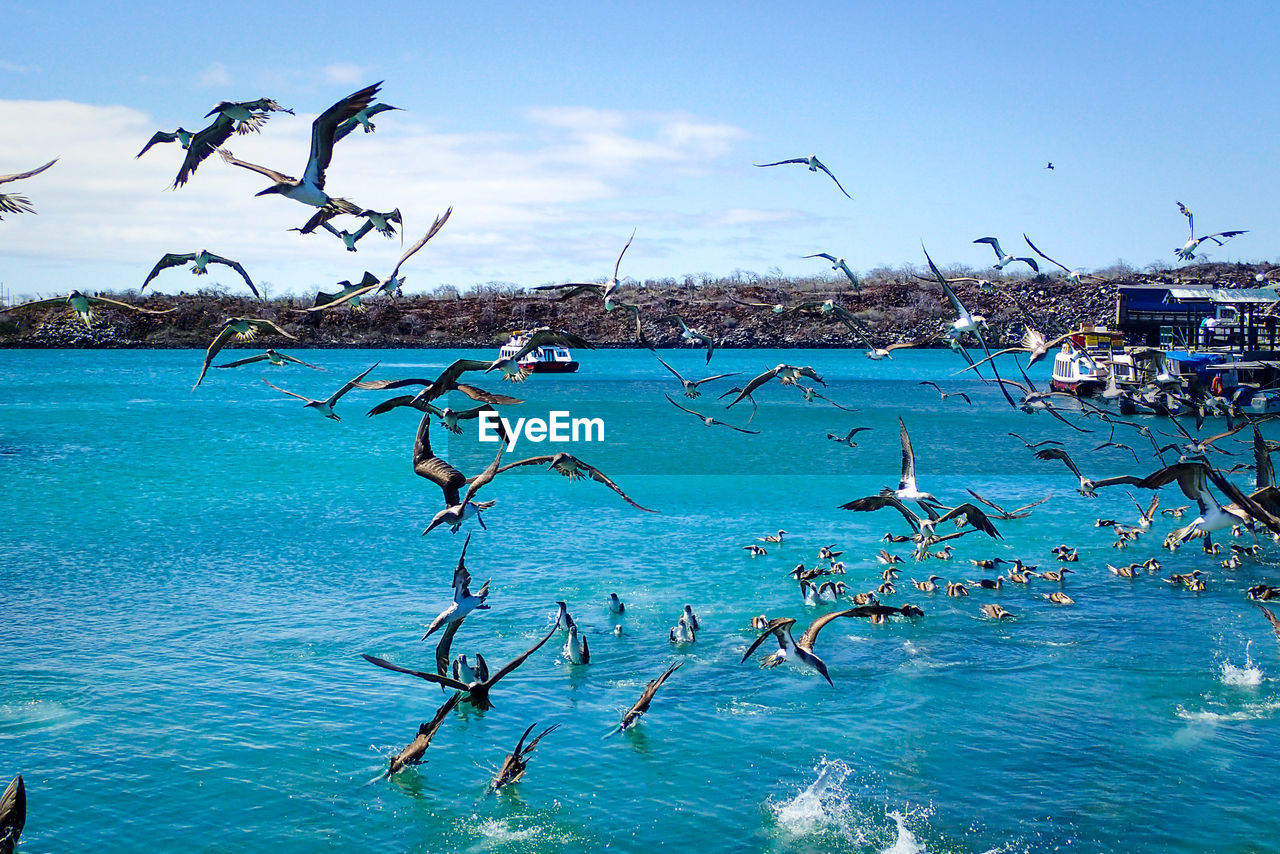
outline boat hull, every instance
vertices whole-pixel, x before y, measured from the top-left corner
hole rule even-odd
[[[521,363],[521,367],[526,369],[533,373],[572,373],[577,371],[579,367],[579,363],[575,361],[535,361]]]

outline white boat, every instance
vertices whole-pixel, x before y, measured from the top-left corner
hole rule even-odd
[[[1055,356],[1050,385],[1053,390],[1075,394],[1079,396],[1090,396],[1106,386],[1110,365],[1115,365],[1118,381],[1123,382],[1133,375],[1133,364],[1131,359],[1123,355],[1123,335],[1100,327],[1085,327],[1070,336]]]
[[[579,363],[574,360],[569,348],[558,345],[550,345],[533,349],[520,360],[519,365],[533,373],[572,373],[578,369]],[[516,331],[500,349],[498,358],[511,358],[528,343],[528,337],[524,332]]]

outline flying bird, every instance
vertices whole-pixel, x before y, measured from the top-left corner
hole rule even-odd
[[[1038,249],[1024,232],[1024,239],[1031,249],[1041,258],[1061,268],[1067,275],[1068,281],[1077,285],[1081,284],[1082,279],[1086,279],[1100,280],[1100,277],[1086,274],[1078,270],[1073,270],[1046,255]]]
[[[695,416],[702,420],[705,425],[709,427],[718,425],[729,427],[737,431],[750,434],[759,434],[760,431],[751,430],[736,426],[727,422],[720,421],[711,416],[706,415],[699,413],[680,404],[668,395],[664,394],[670,403],[679,409]]]
[[[861,293],[860,281],[847,264],[844,258],[838,258],[828,253],[815,253],[817,254],[801,256],[805,258],[813,258],[820,257],[832,262],[832,270],[843,272],[858,293]]]
[[[405,280],[398,276],[400,268],[442,229],[452,213],[452,206],[434,221],[432,225],[420,239],[404,252],[387,278],[379,279],[367,270],[358,287],[347,281],[340,282],[343,291],[331,300],[322,301],[322,297],[331,295],[322,293],[317,295],[316,305],[305,310],[312,313],[326,310],[346,302],[357,304],[361,298],[367,295],[386,294],[393,295],[399,292]]]
[[[303,401],[306,407],[315,409],[327,418],[336,421],[341,421],[340,417],[334,412],[334,408],[340,399],[357,386],[358,383],[380,364],[376,362],[374,365],[343,385],[340,389],[324,400],[312,399],[300,394],[280,388],[264,378],[261,380],[266,384],[277,391]]]
[[[290,363],[299,364],[314,369],[323,371],[325,369],[272,349],[268,349],[263,353],[219,365],[211,366],[218,369],[233,368],[266,360],[271,366],[280,367]]]
[[[221,264],[229,267],[241,276],[255,296],[261,299],[260,294],[242,265],[238,262],[212,253],[203,248],[195,252],[183,254],[168,253],[163,256],[148,275],[139,289],[139,294],[162,271],[168,268],[183,265],[189,262],[193,264],[191,271],[192,275],[206,275],[208,264]]]
[[[425,640],[440,628],[459,622],[474,610],[488,610],[491,606],[485,604],[489,594],[489,582],[488,578],[477,593],[473,595],[470,591],[471,576],[465,565],[465,554],[469,544],[470,534],[466,539],[453,576],[453,602],[433,620],[421,640]],[[444,656],[447,658],[447,649]]]
[[[382,103],[375,103],[361,110],[353,116],[339,124],[334,133],[334,143],[340,141],[353,131],[357,126],[361,127],[364,133],[371,133],[377,128],[371,121],[372,117],[383,112],[400,110],[401,108]]]
[[[201,371],[193,390],[201,384],[214,357],[230,340],[243,341],[253,340],[261,333],[270,333],[279,335],[296,341],[296,336],[289,334],[270,320],[257,318],[233,317],[223,322],[213,340],[207,348]]]
[[[770,163],[760,164],[753,164],[758,167],[766,167],[789,164],[804,164],[812,172],[816,172],[820,170],[828,175],[840,190],[847,198],[852,198],[845,190],[836,177],[824,164],[820,162],[816,155],[807,157],[795,158]]]
[[[1182,261],[1192,260],[1196,257],[1195,252],[1202,242],[1208,240],[1212,241],[1220,246],[1224,245],[1224,241],[1247,232],[1247,230],[1240,230],[1226,231],[1199,237],[1195,236],[1192,212],[1182,202],[1176,202],[1180,211],[1187,219],[1189,227],[1189,240],[1180,248],[1175,250],[1175,255]]]
[[[699,385],[719,379],[737,375],[737,373],[729,373],[716,375],[693,381],[686,379],[675,369],[663,360],[653,349],[649,350],[659,362],[680,381],[683,387],[685,396],[691,399],[695,399],[701,395],[697,388]]]
[[[0,193],[0,213],[36,213],[30,201],[26,196],[15,193]],[[0,184],[16,181],[31,177],[41,173],[49,168],[57,162],[58,157],[39,167],[25,172],[7,175],[0,175]]]
[[[337,127],[370,105],[380,86],[380,82],[349,95],[327,109],[313,121],[310,152],[301,180],[297,179],[271,169],[239,160],[225,149],[218,149],[228,163],[257,172],[273,181],[273,185],[255,195],[278,194],[299,202],[320,209],[301,230],[308,233],[338,213],[359,215],[363,208],[345,199],[330,196],[325,191],[325,173],[331,161]]]
[[[70,307],[88,328],[92,328],[92,322],[95,316],[93,310],[94,305],[125,309],[146,314],[158,315],[176,312],[177,308],[161,310],[148,309],[103,297],[86,295],[76,289],[68,295],[33,301],[8,308],[6,311],[18,311],[62,304]]]
[[[972,241],[975,243],[985,243],[991,246],[996,256],[997,262],[992,268],[1003,270],[1005,266],[1016,261],[1020,261],[1025,263],[1031,267],[1035,272],[1039,273],[1039,267],[1034,258],[1024,257],[1016,257],[1004,252],[1000,246],[998,239],[994,237],[985,237]]]
[[[208,112],[204,118],[214,117],[213,122],[204,128],[193,133],[180,127],[172,134],[162,131],[155,134],[135,157],[139,158],[155,144],[178,141],[186,151],[183,162],[172,186],[176,188],[184,185],[201,163],[231,137],[232,133],[243,134],[259,131],[271,112],[285,112],[292,115],[293,111],[282,107],[273,100],[264,98],[256,101],[246,102],[221,102]]]
[[[849,610],[827,613],[813,621],[797,641],[791,636],[791,628],[797,621],[793,618],[781,618],[770,621],[759,636],[740,659],[743,663],[771,635],[775,636],[779,649],[762,659],[760,667],[767,668],[775,667],[790,659],[807,665],[816,671],[833,686],[826,663],[814,653],[813,648],[819,633],[825,626],[837,618],[854,616]]]

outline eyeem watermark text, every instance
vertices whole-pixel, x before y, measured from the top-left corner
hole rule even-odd
[[[521,438],[537,444],[546,441],[557,443],[604,441],[604,423],[602,418],[572,418],[570,411],[549,411],[549,418],[517,418],[514,422],[491,411],[480,412],[478,423],[478,437],[480,442],[499,442],[504,434],[507,438],[507,451],[511,452]]]

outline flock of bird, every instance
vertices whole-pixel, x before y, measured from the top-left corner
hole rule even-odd
[[[844,325],[863,341],[869,359],[891,359],[894,349],[943,340],[955,351],[976,379],[995,387],[1014,410],[1048,414],[1079,433],[1093,433],[1085,423],[1093,418],[1109,432],[1103,447],[1122,448],[1140,462],[1139,448],[1115,440],[1126,430],[1151,441],[1153,472],[1087,478],[1059,440],[1021,441],[1039,461],[1062,463],[1073,475],[1083,498],[1115,485],[1153,491],[1175,483],[1200,513],[1164,538],[1170,550],[1199,537],[1211,552],[1213,535],[1228,528],[1280,535],[1280,500],[1268,455],[1276,450],[1252,423],[1256,487],[1246,493],[1210,463],[1208,454],[1249,420],[1227,401],[1224,412],[1241,424],[1209,439],[1194,436],[1174,420],[1177,442],[1160,446],[1150,426],[1120,418],[1104,406],[1038,389],[1026,372],[1066,336],[1050,340],[1028,323],[1022,346],[991,353],[983,337],[986,320],[969,312],[925,250],[930,273],[956,317],[928,339],[877,346],[867,325],[834,298],[785,304],[743,303],[770,313],[802,312]],[[516,385],[529,375],[521,360],[538,348],[559,345],[590,350],[592,343],[574,332],[541,327],[523,331],[527,342],[514,357],[457,360],[434,376],[370,379],[375,363],[321,400],[262,381],[335,422],[339,403],[349,394],[411,390],[380,401],[367,414],[375,417],[406,407],[421,413],[412,447],[412,471],[441,490],[442,505],[422,533],[445,527],[456,533],[472,522],[481,527],[498,500],[478,498],[503,473],[528,466],[605,486],[638,512],[650,513],[600,469],[565,451],[508,461],[505,440],[485,469],[468,476],[436,453],[429,438],[433,425],[460,434],[461,424],[523,401],[476,385],[491,376]],[[327,231],[352,251],[373,229],[390,238],[403,223],[398,208],[383,213],[326,192],[325,175],[337,144],[357,128],[373,132],[372,116],[398,108],[375,102],[380,83],[356,91],[324,110],[312,124],[311,147],[300,179],[241,160],[222,147],[233,135],[260,131],[274,113],[292,113],[272,100],[218,103],[205,117],[213,121],[200,131],[157,132],[137,155],[173,142],[185,150],[173,187],[182,188],[215,151],[225,163],[261,174],[272,183],[256,195],[280,195],[315,210],[297,232]],[[367,653],[363,658],[379,668],[441,686],[449,695],[388,764],[385,777],[421,763],[445,719],[461,704],[492,710],[496,687],[563,631],[563,656],[574,667],[599,662],[564,601],[531,645],[494,670],[482,655],[453,654],[460,629],[491,609],[489,580],[474,591],[466,562],[469,532],[454,569],[448,605],[431,621],[421,642],[439,633],[432,664],[423,670]],[[829,664],[814,650],[821,630],[839,618],[919,620],[926,611],[914,602],[885,603],[899,592],[902,557],[882,549],[876,559],[884,566],[878,587],[852,592],[835,543],[820,548],[816,566],[801,563],[788,575],[799,585],[797,607],[834,608],[812,619],[798,639],[791,632],[798,618],[757,616],[750,625],[758,634],[742,655],[743,663],[772,638],[778,646],[759,662],[766,669],[790,662],[813,670],[834,686]],[[976,532],[995,542],[1003,537],[994,523],[1024,519],[1048,497],[1009,511],[969,489],[973,501],[945,502],[921,487],[906,422],[899,418],[902,469],[898,485],[839,505],[854,513],[893,509],[911,533],[885,533],[885,542],[911,542],[910,556],[917,562],[953,560],[952,541]],[[607,281],[543,286],[565,300],[588,296],[607,314],[622,309],[634,315],[637,341],[673,376],[687,404],[666,393],[670,405],[714,428],[757,434],[741,422],[739,404],[759,405],[754,395],[772,382],[845,413],[854,411],[817,391],[827,384],[812,366],[779,364],[720,394],[731,399],[712,414],[698,400],[707,385],[737,376],[726,372],[691,380],[655,352],[645,336],[639,303],[627,301],[619,271],[632,239],[627,240]],[[997,577],[910,579],[916,594],[960,597],[1002,594],[1007,585],[1028,586],[1033,579],[1056,586],[1042,596],[1056,605],[1075,604],[1064,588],[1070,568],[1042,571],[1018,558],[971,558],[968,562],[979,571],[1010,567]],[[194,390],[212,368],[227,369],[248,365],[320,367],[274,349],[215,365],[224,346],[265,336],[291,340],[295,336],[270,318],[230,317],[207,347]],[[366,272],[359,282],[342,281],[338,292],[320,292],[307,315],[400,293],[402,266],[446,225],[451,207],[406,251],[385,278]],[[560,725],[529,722],[487,788],[490,793],[521,780],[533,750]],[[192,274],[205,275],[210,264],[226,265],[259,293],[243,265],[202,249],[163,255],[143,281],[141,291],[166,269],[190,264]],[[25,792],[19,775],[0,798],[0,854],[12,851],[25,820]],[[610,734],[634,727],[682,665],[679,659],[662,665]],[[675,654],[695,643],[704,626],[687,604],[665,639]],[[94,305],[152,310],[75,292],[12,309],[66,302],[89,325]],[[708,366],[720,340],[675,314],[658,319],[680,327],[682,341],[703,351]],[[1157,522],[1155,498],[1132,527],[1106,520],[1122,549],[1137,541]],[[756,164],[762,167],[796,164],[827,174],[845,196],[849,195],[829,168],[813,156]],[[996,254],[996,269],[1018,262],[1039,270],[1037,259],[1006,254],[996,237],[983,238]],[[1185,261],[1206,241],[1218,243],[1245,232],[1227,231],[1198,237],[1192,237],[1177,253]],[[1108,567],[1116,577],[1133,579],[1159,571],[1159,561]],[[616,592],[599,605],[621,633],[627,608]],[[742,548],[756,558],[784,545],[785,529]],[[1205,572],[1197,570],[1163,579],[1194,591],[1206,590]],[[32,212],[28,198],[0,194],[0,212]],[[1015,620],[1017,615],[995,600],[979,608],[989,620]],[[1203,415],[1224,409],[1218,401],[1183,399],[1179,404]],[[1280,597],[1280,588],[1256,583],[1245,592],[1256,601]],[[1233,557],[1221,565],[1230,572],[1259,547],[1232,545]],[[865,426],[825,434],[852,449]],[[845,275],[856,288],[858,280],[842,257],[815,252]],[[926,382],[942,399],[974,404],[969,395]],[[454,391],[478,404],[458,411],[441,402]],[[1058,563],[1078,562],[1077,551],[1065,544],[1051,551]],[[1048,258],[1026,237],[1034,255],[1061,268],[1073,282],[1084,275]],[[35,177],[56,162],[0,179],[0,183]],[[1000,377],[1001,364],[1017,369],[1021,382]],[[351,230],[334,227],[339,216],[357,222]],[[970,357],[971,341],[986,354],[979,362]],[[1278,635],[1280,623],[1260,604]],[[1180,458],[1167,465],[1163,456],[1173,450]],[[1135,401],[1151,391],[1130,389]]]

